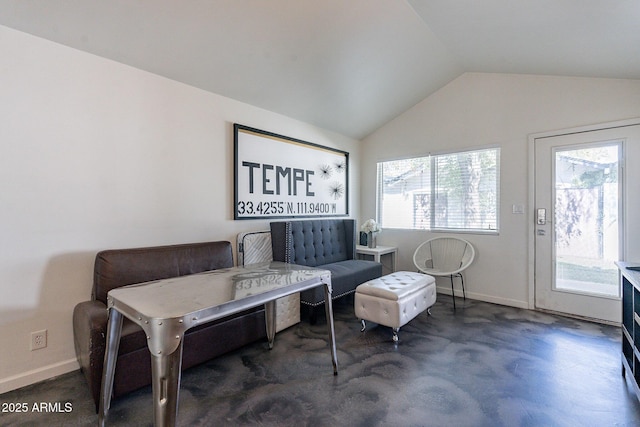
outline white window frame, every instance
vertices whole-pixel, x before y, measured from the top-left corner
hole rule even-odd
[[[435,232],[460,233],[481,234],[499,234],[500,226],[500,174],[501,150],[499,146],[486,146],[477,148],[433,153],[427,155],[381,161],[377,163],[377,180],[376,197],[377,219],[383,228],[409,230],[425,230]],[[436,205],[431,197],[429,202],[430,206],[429,224],[424,228],[416,228],[416,218],[414,214],[411,226],[402,227],[385,225],[383,217],[383,175],[382,167],[384,163],[406,160],[417,159],[428,159],[430,177],[429,188],[422,191],[430,195],[435,193],[437,184],[436,169],[435,165],[438,158],[457,154],[475,153],[483,151],[495,151],[496,160],[495,183],[496,187],[495,192],[495,228],[464,228],[435,226],[435,214]],[[420,190],[416,190],[414,194],[418,194]]]

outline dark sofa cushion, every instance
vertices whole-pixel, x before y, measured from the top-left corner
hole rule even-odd
[[[319,266],[317,267],[331,271],[332,288],[333,288],[332,296],[334,299],[354,292],[356,287],[365,282],[378,278],[382,275],[382,265],[371,261],[361,260],[347,260]],[[324,303],[324,287],[317,287],[306,291],[301,292],[301,301],[306,304],[315,306]]]

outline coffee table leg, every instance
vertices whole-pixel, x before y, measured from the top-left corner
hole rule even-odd
[[[107,328],[106,345],[103,368],[101,387],[101,392],[99,406],[99,425],[104,426],[110,406],[113,384],[115,368],[120,341],[122,322],[123,318],[122,314],[115,309],[110,307]]]
[[[273,348],[276,331],[276,302],[272,300],[266,303],[265,304],[265,317],[267,338],[268,338],[269,349]]]
[[[175,426],[176,422],[181,374],[181,367],[183,348],[183,337],[180,337],[180,343],[177,349],[173,353],[166,355],[151,355],[152,371],[152,384],[154,408],[154,426]]]
[[[335,332],[333,315],[332,304],[332,288],[331,283],[329,278],[328,283],[324,283],[325,301],[325,307],[329,337],[330,341],[332,360],[334,375],[337,375],[338,371],[337,354],[336,346],[335,341]]]

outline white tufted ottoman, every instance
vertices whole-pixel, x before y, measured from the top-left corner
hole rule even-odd
[[[403,271],[399,271],[367,282],[357,286],[355,294],[355,314],[362,322],[362,332],[366,327],[365,320],[393,328],[393,341],[398,342],[398,332],[400,328],[426,309],[430,315],[429,308],[436,302],[436,293],[435,278],[427,274]]]

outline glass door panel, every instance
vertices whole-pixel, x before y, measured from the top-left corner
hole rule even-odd
[[[618,273],[614,261],[620,259],[619,200],[620,190],[619,179],[619,161],[621,149],[621,142],[614,142],[577,148],[555,148],[555,171],[554,248],[555,255],[554,271],[555,275],[554,286],[555,290],[612,297],[616,298],[620,296]]]

